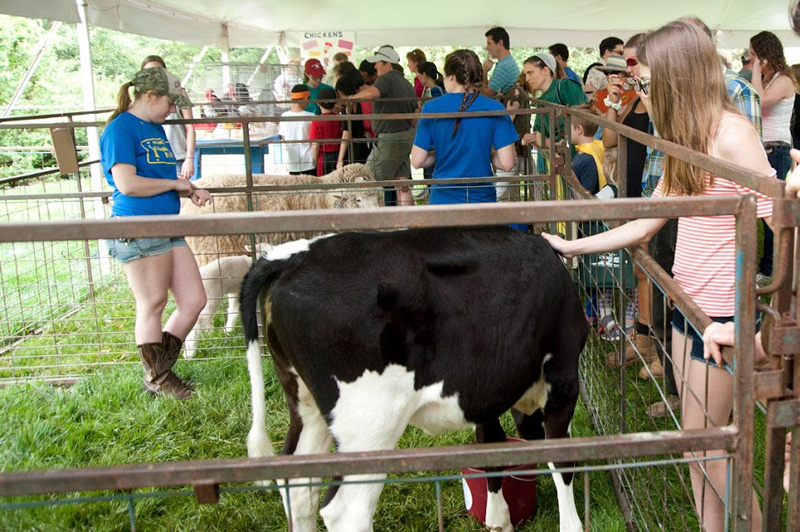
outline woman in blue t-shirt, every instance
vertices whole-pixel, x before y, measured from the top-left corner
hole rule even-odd
[[[113,188],[112,217],[179,214],[181,196],[188,197],[195,205],[202,206],[210,201],[210,195],[187,180],[177,179],[175,159],[161,123],[177,108],[192,107],[178,78],[160,66],[139,71],[130,82],[125,83],[119,91],[117,108],[111,116],[100,139],[101,163],[107,181]],[[135,340],[146,373],[144,381],[146,390],[155,394],[169,394],[184,400],[192,395],[191,385],[178,377],[171,369],[176,362],[184,339],[193,327],[206,302],[206,295],[194,256],[183,238],[135,238],[107,240],[109,253],[123,264],[136,305]],[[162,315],[168,300],[168,292],[172,292],[177,307],[162,330]],[[134,100],[130,99],[129,88],[134,89]]]
[[[493,176],[492,165],[495,169],[506,171],[513,167],[515,161],[514,142],[519,139],[510,117],[506,115],[459,118],[424,118],[425,114],[449,112],[505,111],[501,102],[480,95],[480,85],[482,81],[482,64],[476,54],[469,50],[456,50],[446,56],[444,70],[444,85],[448,93],[426,103],[422,110],[423,117],[419,121],[411,154],[411,163],[416,168],[434,167],[433,179],[488,177]],[[446,204],[496,202],[495,187],[491,181],[461,185],[432,185],[429,204]]]

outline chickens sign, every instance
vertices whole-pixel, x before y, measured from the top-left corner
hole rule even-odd
[[[301,56],[304,61],[310,58],[318,58],[326,69],[331,64],[333,56],[338,53],[345,53],[348,57],[348,59],[352,58],[354,51],[354,42],[355,34],[351,31],[310,31],[306,32],[302,32],[298,35],[300,44]]]

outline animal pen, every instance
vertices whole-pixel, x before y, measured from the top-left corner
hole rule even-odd
[[[254,235],[288,232],[321,232],[434,226],[524,224],[572,235],[575,224],[600,220],[606,226],[629,218],[730,215],[736,219],[736,347],[727,352],[735,381],[735,409],[730,424],[683,431],[678,411],[663,420],[646,417],[645,407],[665,396],[662,380],[638,381],[634,367],[607,367],[606,351],[624,349],[629,337],[624,333],[614,345],[594,334],[588,342],[581,361],[582,397],[596,435],[526,443],[407,448],[383,452],[243,459],[246,420],[228,428],[225,409],[200,413],[194,423],[219,422],[220,438],[208,453],[159,453],[145,463],[127,461],[124,453],[98,462],[65,463],[52,458],[35,464],[18,458],[43,439],[18,439],[0,467],[0,521],[8,525],[37,522],[24,516],[41,507],[111,505],[123,509],[103,524],[71,522],[69,528],[135,528],[225,529],[226,501],[281,487],[252,485],[258,480],[337,478],[347,474],[389,473],[391,484],[426,483],[435,504],[416,498],[414,505],[427,507],[424,530],[480,530],[480,526],[453,514],[451,498],[459,499],[461,477],[453,470],[576,461],[584,486],[584,526],[590,530],[600,517],[592,514],[593,487],[600,475],[610,474],[627,530],[698,530],[687,465],[723,459],[730,473],[725,493],[706,493],[726,502],[728,530],[750,530],[752,486],[757,488],[767,530],[800,529],[800,398],[800,370],[793,360],[800,351],[796,311],[795,229],[800,223],[800,200],[784,198],[783,183],[747,173],[709,157],[589,115],[584,116],[620,133],[620,164],[624,164],[627,138],[644,143],[775,198],[773,220],[776,227],[776,280],[767,288],[756,289],[756,214],[754,197],[590,200],[569,169],[569,152],[549,148],[550,173],[510,178],[527,201],[442,207],[240,213],[187,217],[150,217],[133,221],[107,220],[109,192],[89,191],[85,169],[68,180],[44,181],[40,190],[20,194],[7,190],[2,199],[0,234],[0,306],[4,315],[0,348],[0,394],[40,406],[63,397],[59,387],[44,395],[38,381],[70,385],[87,402],[98,382],[140,394],[137,371],[118,368],[138,365],[132,340],[132,303],[121,268],[107,258],[99,239],[165,236]],[[620,251],[607,268],[589,267],[590,277],[575,275],[582,294],[588,284],[614,290],[616,312],[622,312],[630,285],[629,265],[636,264],[656,290],[663,292],[700,332],[710,321],[644,250]],[[223,360],[226,374],[244,367],[242,334],[223,334],[218,326],[202,343],[197,357],[183,366],[194,372]],[[216,515],[201,505],[193,522],[176,524],[154,509],[165,498],[193,495],[199,503],[223,508]],[[755,316],[758,311],[772,318],[768,336],[769,368],[754,369]],[[257,204],[258,195],[303,191],[310,187],[284,186],[256,187],[249,178],[246,187],[214,193],[242,195]],[[277,122],[279,117],[203,118],[203,123],[240,123],[244,151],[250,147],[250,122]],[[791,489],[786,500],[781,485],[785,430],[793,430]],[[34,126],[19,120],[0,122],[0,128],[95,126],[71,120]],[[366,190],[400,182],[319,185],[315,190]],[[265,530],[288,526],[275,494],[271,520]],[[223,380],[205,392],[223,406],[230,399]],[[569,118],[579,111],[549,105],[531,112]],[[95,405],[120,424],[136,423],[114,413],[125,405]],[[400,520],[379,522],[379,529],[408,530]],[[64,414],[65,432],[87,412]],[[169,412],[181,420],[178,405],[189,411],[199,398],[182,405],[171,404]],[[40,437],[75,443],[81,442],[43,430]],[[109,446],[123,444],[113,430],[107,437]],[[237,444],[233,454],[225,449],[226,437]],[[13,420],[3,417],[3,432],[10,432]],[[184,418],[180,430],[192,431],[192,422]],[[106,371],[112,380],[91,381]],[[141,521],[145,511],[155,515],[152,521]],[[245,171],[251,177],[251,162],[245,157]],[[540,519],[548,518],[540,499]],[[247,391],[237,397],[247,403]],[[770,306],[759,303],[769,295]]]

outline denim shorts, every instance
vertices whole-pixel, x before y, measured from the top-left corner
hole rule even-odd
[[[672,324],[673,328],[686,337],[687,341],[691,340],[691,346],[690,355],[692,359],[714,366],[718,366],[712,357],[707,360],[703,357],[704,346],[701,333],[700,335],[685,318],[678,308],[674,309]],[[735,320],[733,316],[728,317],[711,317],[712,321],[722,323]]]
[[[165,237],[161,238],[110,239],[105,241],[110,255],[123,264],[145,257],[158,255],[171,252],[173,248],[188,245],[184,237],[168,238]]]

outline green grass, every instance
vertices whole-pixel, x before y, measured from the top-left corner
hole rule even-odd
[[[133,301],[120,270],[94,287],[96,299],[91,302],[86,285],[85,253],[82,242],[0,244],[0,304],[3,314],[0,336],[6,336],[5,346],[22,334],[29,335],[11,351],[0,357],[0,379],[82,374],[84,378],[71,388],[54,388],[42,383],[17,384],[0,390],[0,471],[242,457],[246,456],[244,440],[249,429],[249,386],[243,352],[240,328],[228,336],[221,329],[225,318],[218,313],[215,330],[204,336],[199,356],[215,358],[201,363],[179,363],[180,372],[199,383],[198,395],[190,402],[151,398],[141,391],[141,372],[133,343]],[[142,490],[134,504],[138,530],[286,530],[286,523],[279,495],[271,490],[224,493],[219,505],[201,506],[190,496],[169,496],[163,491]],[[659,399],[652,384],[637,380],[638,364],[622,371],[606,368],[602,357],[611,346],[592,336],[582,362],[582,378],[603,421],[600,433],[619,434],[620,390],[625,383],[626,432],[677,430],[673,421],[652,421],[644,415],[645,407]],[[634,516],[640,528],[675,529],[673,517],[680,516],[680,528],[697,529],[695,516],[683,484],[687,467],[662,465],[626,471],[623,476],[634,505]],[[129,530],[129,519],[126,501],[71,504],[19,510],[0,510],[0,530]],[[435,485],[432,481],[386,485],[376,516],[375,530],[437,531]],[[625,530],[625,522],[616,504],[608,473],[590,473],[592,530]],[[450,481],[443,483],[443,507],[446,530],[483,531],[483,526],[465,516],[460,482]],[[539,477],[539,515],[519,530],[523,532],[558,529],[556,490],[549,476]],[[278,444],[285,437],[287,417],[281,391],[267,363],[270,435]],[[409,428],[399,447],[443,446],[471,443],[474,437],[470,430],[434,437]],[[45,217],[41,208],[4,211],[0,219],[37,219],[49,217],[68,219],[69,206],[65,203],[49,207]],[[763,476],[764,452],[764,416],[759,414],[756,423],[756,478]],[[573,424],[573,436],[595,435],[587,410],[580,403]],[[575,479],[578,511],[583,516],[583,473]],[[503,420],[509,435],[513,433],[508,415]],[[0,504],[42,499],[26,498]],[[391,478],[420,478],[419,474]]]
[[[198,395],[188,402],[150,397],[141,391],[141,368],[121,367],[94,373],[70,388],[54,388],[42,383],[17,384],[0,390],[0,410],[4,413],[0,439],[0,466],[3,471],[242,457],[246,456],[245,438],[249,427],[249,384],[245,361],[228,358],[202,363],[179,363],[178,371],[198,383]],[[134,503],[138,530],[286,530],[286,522],[277,491],[224,493],[218,505],[200,506],[189,496],[139,499]],[[126,502],[98,502],[0,511],[0,530],[127,530],[129,526]],[[417,531],[437,530],[435,483],[387,484],[376,514],[375,530]],[[624,521],[617,507],[607,473],[591,473],[592,530],[624,531]],[[483,531],[483,527],[465,515],[460,481],[443,482],[443,507],[446,530]],[[548,475],[539,478],[539,516],[518,530],[525,532],[553,530],[559,525],[555,487]],[[268,390],[269,433],[276,443],[283,442],[288,420],[279,384],[270,364],[265,364]],[[439,446],[472,443],[474,436],[470,430],[434,437],[409,428],[398,447]],[[573,425],[574,436],[592,435],[586,411],[579,405]],[[581,514],[583,477],[576,476],[576,498]],[[511,434],[509,416],[503,420]],[[391,478],[419,478],[418,474]]]
[[[89,297],[89,260],[96,288],[102,288],[103,284],[96,259],[99,243],[91,240],[87,245],[81,241],[50,242],[32,242],[0,243],[0,316],[0,347],[15,342],[18,338],[45,327],[49,320],[57,320]],[[0,222],[31,222],[81,219],[79,199],[16,199],[23,195],[49,193],[70,193],[79,191],[77,179],[58,179],[35,180],[25,185],[3,189],[3,200],[0,204]],[[91,209],[91,200],[85,204],[86,210]],[[84,181],[83,188],[89,185]]]

